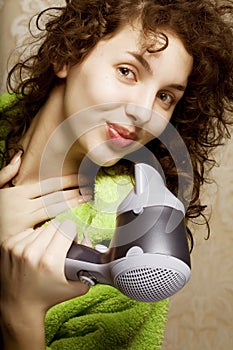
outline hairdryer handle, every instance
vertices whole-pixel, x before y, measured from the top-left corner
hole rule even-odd
[[[112,285],[112,279],[110,273],[109,256],[94,249],[80,244],[73,243],[70,248],[67,254],[65,261],[65,274],[67,279],[72,280],[80,281],[90,286],[94,285],[97,283],[108,284]]]
[[[99,264],[103,263],[103,253],[100,252],[94,249],[80,244],[74,243],[73,242],[67,254],[67,258],[68,258],[81,261],[89,262]]]

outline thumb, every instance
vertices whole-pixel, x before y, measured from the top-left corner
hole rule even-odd
[[[21,163],[21,161],[22,151],[17,152],[15,155],[7,166],[4,167],[0,172],[0,188],[4,186],[15,177],[19,170]]]

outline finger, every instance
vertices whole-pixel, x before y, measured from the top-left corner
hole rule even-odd
[[[7,277],[7,273],[10,276],[16,269],[17,271],[17,264],[15,264],[15,260],[21,257],[23,249],[24,249],[24,244],[21,243],[24,241],[29,237],[33,236],[34,230],[32,229],[28,229],[24,231],[23,231],[16,235],[12,236],[4,241],[1,245],[1,264],[2,270]]]
[[[80,205],[91,200],[92,200],[92,196],[86,196],[85,199],[79,195],[74,196],[74,192],[73,192],[69,194],[68,198],[65,199],[63,195],[57,196],[55,194],[50,198],[46,198],[46,201],[44,197],[34,200],[34,202],[37,201],[37,203],[33,203],[33,207],[34,209],[31,215],[31,217],[34,223],[42,222],[42,221],[46,220],[51,219],[64,212]]]
[[[11,162],[0,171],[0,188],[4,186],[14,178],[18,172],[21,164],[21,161],[22,151],[20,151],[12,158]]]
[[[73,240],[77,235],[77,231],[76,224],[70,220],[67,220],[61,223],[55,220],[53,220],[47,227],[43,228],[37,236],[35,236],[34,240],[29,240],[28,237],[25,237],[24,242],[21,242],[22,247],[24,244],[24,250],[21,246],[21,253],[24,261],[30,261],[30,265],[35,267],[39,266],[44,269],[48,272],[53,271],[53,274],[63,278],[65,281],[64,268],[64,260],[68,250]]]
[[[77,174],[71,174],[73,175],[69,175],[61,177],[51,178],[43,180],[37,183],[31,184],[25,186],[25,190],[28,198],[34,198],[48,194],[66,189],[73,188],[79,188],[78,179],[78,178]],[[90,179],[87,179],[86,183],[81,185],[82,189],[84,187],[91,187],[93,183],[94,182],[90,182]]]
[[[77,235],[77,227],[75,223],[70,220],[66,220],[60,224],[57,228],[56,232],[53,236],[48,246],[47,245],[46,254],[48,256],[53,256],[53,260],[54,258],[57,262],[58,272],[60,268],[60,271],[64,272],[64,264],[65,258],[70,247],[73,241]]]
[[[72,189],[74,190],[60,191],[56,192],[45,195],[40,198],[36,199],[35,201],[39,202],[41,201],[43,206],[49,206],[63,202],[67,202],[70,200],[74,199],[78,199],[80,203],[86,201],[90,201],[92,198],[92,192],[90,189],[85,192],[85,195],[80,195],[80,191],[77,189]]]
[[[16,245],[17,243],[21,241],[30,234],[31,234],[35,231],[34,230],[33,228],[29,228],[19,233],[12,235],[8,237],[3,241],[1,245],[3,249],[10,249]]]
[[[10,240],[6,244],[11,252],[12,257],[15,259],[19,258],[21,262],[22,258],[24,262],[30,262],[30,266],[37,266],[39,262],[57,229],[60,224],[54,220],[48,226],[44,227],[44,226],[30,232],[30,230],[25,231]]]
[[[83,233],[83,240],[82,238],[81,244],[89,247],[93,247],[92,243],[88,236],[88,235]]]
[[[21,233],[11,237],[7,240],[3,242],[3,249],[8,253],[11,260],[12,261],[18,258],[21,259],[22,257],[27,259],[28,260],[27,252],[28,248],[30,245],[42,231],[42,229],[40,228],[35,230],[33,229],[29,229],[22,232]],[[32,252],[33,256],[35,252]]]
[[[53,218],[54,218],[58,215],[65,212],[66,211],[78,206],[79,205],[84,203],[83,199],[74,198],[68,202],[64,202],[53,204],[53,205],[42,208],[39,212],[36,213],[36,215],[43,218],[43,220],[47,220]]]
[[[78,191],[80,195],[84,197],[84,200],[86,196],[92,196],[93,198],[94,191],[92,187],[85,186],[87,187],[83,187],[81,188],[79,187]]]

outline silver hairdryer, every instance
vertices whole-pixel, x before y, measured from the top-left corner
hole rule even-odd
[[[65,272],[67,279],[81,281],[91,286],[99,283],[113,286],[132,299],[147,302],[155,302],[170,297],[181,289],[189,280],[191,271],[190,256],[184,220],[185,210],[183,204],[167,189],[159,172],[153,166],[143,163],[135,164],[135,186],[118,208],[116,221],[117,225],[109,247],[103,251],[73,243],[68,253],[65,264]]]

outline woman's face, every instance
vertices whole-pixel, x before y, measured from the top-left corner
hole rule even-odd
[[[168,47],[163,51],[155,53],[150,53],[142,49],[140,29],[135,26],[126,26],[114,36],[107,40],[101,40],[81,64],[71,66],[65,66],[57,75],[62,78],[66,78],[63,99],[63,112],[66,119],[72,115],[76,115],[74,129],[81,130],[72,149],[76,154],[89,155],[96,164],[111,165],[127,154],[144,145],[157,136],[163,131],[170,119],[176,105],[183,95],[192,69],[193,60],[179,38],[167,33],[169,41]]]

